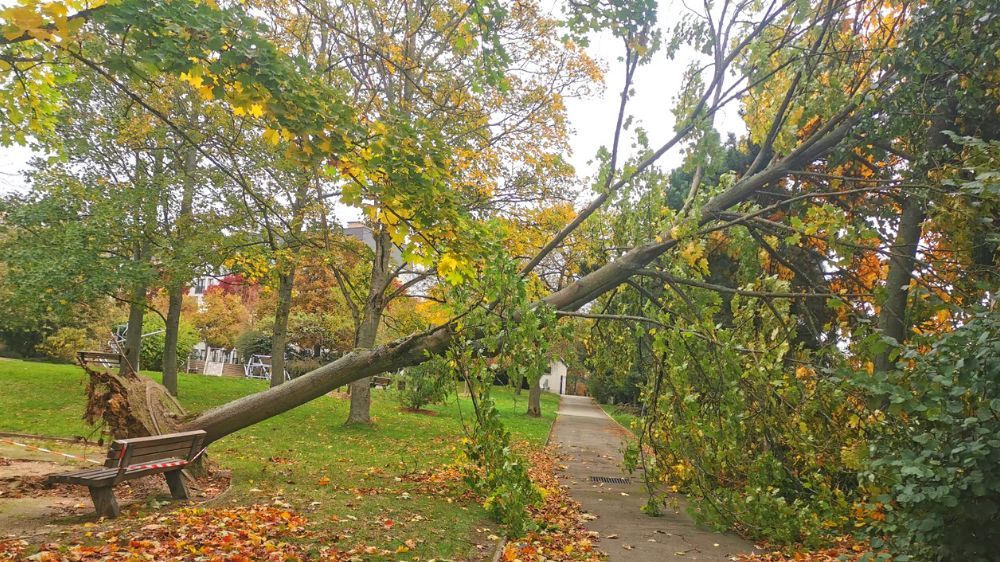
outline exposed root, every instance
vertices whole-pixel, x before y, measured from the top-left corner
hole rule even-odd
[[[84,419],[91,424],[103,423],[114,438],[145,437],[174,431],[185,414],[184,409],[164,387],[149,379],[132,373],[119,373],[102,366],[84,363],[83,367],[90,377],[86,390],[87,402]]]

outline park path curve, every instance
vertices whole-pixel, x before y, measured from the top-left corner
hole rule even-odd
[[[647,498],[640,480],[633,477],[629,484],[599,484],[591,482],[590,476],[624,477],[621,466],[622,456],[620,450],[623,439],[632,438],[631,433],[612,419],[589,397],[562,396],[549,442],[557,447],[567,468],[561,475],[573,498],[580,502],[585,510],[598,518],[588,523],[588,528],[600,534],[600,548],[609,554],[609,562],[622,561],[637,562],[682,560],[721,561],[735,560],[737,555],[752,553],[753,544],[730,534],[717,533],[697,526],[682,508],[683,497],[677,496],[677,505],[667,506],[662,517],[648,517],[639,510]]]

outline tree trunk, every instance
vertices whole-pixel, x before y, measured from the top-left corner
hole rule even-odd
[[[451,323],[427,331],[402,338],[370,350],[356,350],[332,362],[280,386],[227,403],[205,412],[182,426],[184,430],[201,429],[206,431],[208,443],[315,399],[337,388],[366,377],[422,363],[431,355],[443,353],[451,342],[454,332]],[[678,244],[666,230],[662,240],[637,246],[617,259],[602,266],[562,289],[543,298],[540,303],[560,311],[573,311],[613,289],[660,256]],[[853,129],[856,119],[850,117],[845,122],[758,173],[741,179],[726,191],[716,196],[703,207],[701,223],[708,223],[761,188],[821,156],[837,144]]]
[[[369,293],[355,340],[355,348],[364,349],[371,349],[375,344],[382,314],[386,305],[383,298],[391,280],[390,275],[392,242],[386,231],[382,228],[375,236],[375,251],[369,285]],[[366,377],[352,383],[349,388],[351,404],[346,424],[370,424],[370,378]]]
[[[177,365],[178,361],[177,352],[178,332],[183,300],[183,286],[176,284],[168,288],[168,309],[166,317],[162,373],[163,384],[171,395],[178,396],[177,379]]]
[[[168,288],[168,310],[165,322],[165,343],[162,368],[163,384],[171,395],[178,396],[177,379],[177,346],[179,327],[184,295],[184,287],[175,273]],[[187,234],[193,214],[193,199],[195,183],[195,173],[197,166],[197,154],[194,149],[189,147],[184,154],[183,169],[184,178],[180,206],[175,225],[175,252],[182,249],[186,242]]]
[[[287,344],[287,330],[295,272],[294,266],[286,274],[279,274],[279,285],[277,293],[278,298],[273,327],[271,351],[271,376],[270,383],[272,388],[279,386],[284,382],[285,362],[285,352]]]
[[[905,341],[909,326],[906,317],[909,286],[916,261],[916,255],[921,234],[924,213],[922,203],[914,197],[905,197],[898,229],[894,243],[890,248],[891,254],[886,282],[886,297],[880,310],[879,327],[883,337],[891,338],[900,345]],[[879,372],[888,371],[892,366],[890,356],[894,349],[890,348],[876,354],[874,369]]]
[[[916,264],[916,257],[925,215],[923,202],[918,196],[903,193],[901,214],[895,240],[889,249],[891,253],[886,281],[886,297],[880,310],[878,326],[883,337],[892,338],[899,345],[906,341],[909,329],[906,315],[910,281]],[[914,176],[919,180],[926,179],[928,172],[932,169],[941,149],[947,145],[947,138],[943,133],[954,124],[955,105],[953,101],[947,100],[937,107],[926,134],[925,154],[921,164],[915,167]],[[885,372],[893,367],[890,357],[894,349],[890,348],[875,355],[874,367],[877,372]]]
[[[541,413],[540,400],[541,396],[540,377],[532,382],[530,389],[528,401],[527,415],[533,417],[540,417]]]
[[[350,409],[346,424],[371,424],[370,409],[370,377],[366,377],[350,383]],[[374,346],[379,322],[381,315],[381,310],[370,307],[366,307],[365,315],[358,333],[357,343],[356,347],[360,349],[369,349]]]
[[[143,321],[146,305],[146,286],[145,282],[139,282],[132,292],[126,331],[125,347],[122,351],[125,361],[121,368],[123,374],[127,372],[138,373],[140,368],[141,341],[143,326]]]

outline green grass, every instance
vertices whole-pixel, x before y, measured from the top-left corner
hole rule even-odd
[[[487,520],[483,508],[466,495],[461,481],[426,488],[409,481],[405,475],[424,470],[432,471],[455,462],[462,447],[463,423],[473,415],[470,400],[451,395],[446,404],[428,406],[436,415],[402,412],[390,392],[374,391],[372,410],[375,421],[374,427],[344,427],[349,401],[326,396],[213,443],[210,457],[234,474],[232,489],[218,502],[233,503],[286,503],[344,538],[338,545],[371,544],[393,549],[407,539],[424,539],[411,556],[448,558],[476,553],[475,543],[485,544],[485,536],[499,529]],[[0,430],[64,437],[97,435],[81,420],[86,376],[76,366],[0,360]],[[179,375],[179,398],[189,412],[196,412],[266,388],[265,382],[194,375]],[[543,393],[543,418],[523,416],[527,396],[517,397],[505,389],[497,389],[495,397],[503,418],[515,438],[539,447],[544,443],[555,415],[559,397]],[[396,523],[389,529],[382,523],[388,518]],[[145,373],[158,381],[159,373]]]
[[[620,405],[600,404],[601,408],[611,417],[620,424],[634,433],[639,429],[633,425],[640,419],[634,407]]]

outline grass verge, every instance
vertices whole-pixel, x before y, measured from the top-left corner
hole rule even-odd
[[[636,434],[640,429],[638,425],[640,418],[635,408],[631,406],[623,405],[600,404],[600,407],[612,418],[624,427]]]

